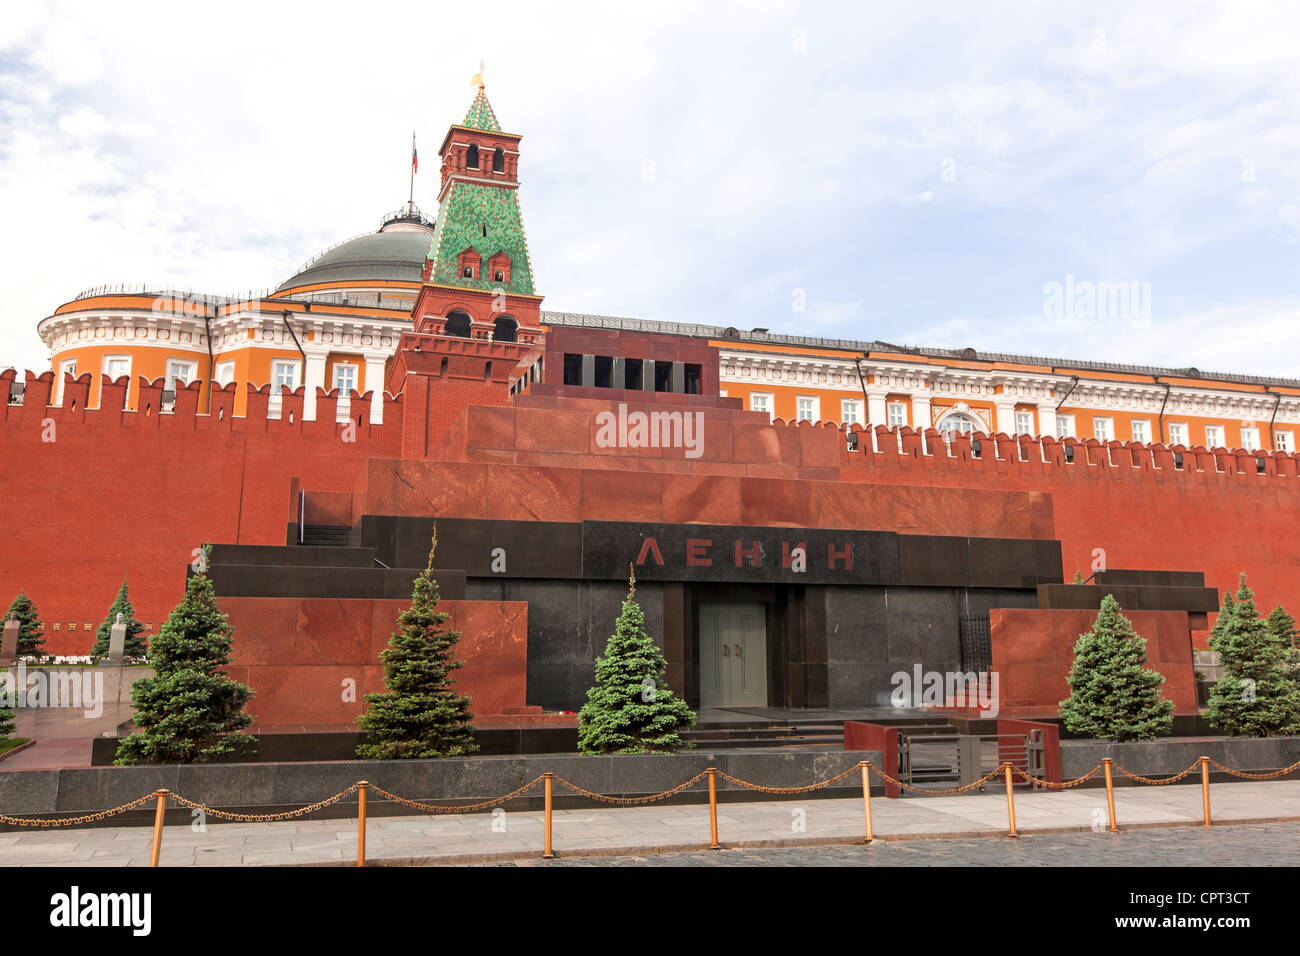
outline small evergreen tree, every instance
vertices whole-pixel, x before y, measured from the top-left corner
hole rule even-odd
[[[381,656],[387,691],[366,694],[367,711],[358,718],[358,725],[369,734],[368,742],[357,747],[357,756],[364,759],[408,759],[466,755],[477,751],[469,697],[454,693],[451,672],[462,667],[464,662],[453,658],[460,634],[444,627],[449,615],[436,609],[441,596],[432,572],[437,540],[435,531],[426,569],[415,579],[411,605],[397,618],[400,631],[393,633]]]
[[[1280,644],[1294,648],[1300,648],[1300,633],[1297,632],[1296,619],[1279,604],[1270,613],[1265,623],[1270,633]]]
[[[1242,572],[1235,604],[1225,622],[1223,611],[1210,640],[1211,648],[1219,654],[1223,674],[1212,689],[1204,716],[1209,724],[1234,736],[1270,736],[1300,733],[1300,685],[1293,664],[1294,620],[1280,608],[1265,622],[1260,618],[1253,600],[1253,593],[1246,585],[1246,576]]]
[[[7,740],[14,732],[16,725],[15,716],[12,709],[3,705],[3,701],[0,701],[0,741]],[[6,693],[5,675],[0,671],[0,694]]]
[[[90,651],[91,658],[104,658],[108,656],[110,649],[111,629],[116,620],[117,613],[121,613],[126,627],[124,647],[124,656],[134,658],[143,658],[147,655],[143,624],[135,618],[134,609],[129,599],[127,582],[124,580],[116,598],[108,610],[107,616],[96,631],[96,639]]]
[[[18,657],[33,657],[39,659],[44,659],[44,639],[37,609],[21,589],[10,606],[5,618],[16,617],[20,624],[16,653]]]
[[[1080,570],[1077,567],[1072,583],[1075,585],[1081,585],[1084,583],[1082,575]]]
[[[678,731],[695,723],[696,714],[667,687],[664,675],[666,663],[661,650],[645,631],[643,613],[635,598],[634,572],[629,578],[629,592],[604,653],[595,663],[596,686],[589,690],[587,700],[579,712],[579,750],[588,754],[671,752],[684,746]]]
[[[1166,678],[1146,666],[1146,642],[1120,612],[1120,607],[1113,595],[1105,595],[1092,628],[1078,638],[1074,650],[1074,659],[1068,678],[1072,695],[1058,704],[1066,729],[1098,738],[1123,741],[1149,739],[1172,731],[1173,702],[1161,696],[1160,688]]]
[[[230,678],[222,669],[229,664],[233,630],[216,601],[214,587],[206,572],[210,547],[204,546],[202,569],[187,580],[184,597],[161,627],[152,645],[154,676],[136,681],[131,690],[136,731],[119,741],[116,763],[190,763],[246,754],[256,745],[256,738],[241,732],[254,720],[242,710],[254,694],[250,688]]]
[[[1215,638],[1221,635],[1232,619],[1235,608],[1235,603],[1232,592],[1229,588],[1225,590],[1220,609],[1216,617],[1215,624],[1210,633],[1209,643],[1212,650]]]

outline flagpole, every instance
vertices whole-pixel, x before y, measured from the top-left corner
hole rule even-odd
[[[408,197],[408,215],[413,215],[413,180],[415,172],[415,165],[414,161],[415,151],[415,132],[413,129],[412,140],[412,157],[410,177],[410,189]]]

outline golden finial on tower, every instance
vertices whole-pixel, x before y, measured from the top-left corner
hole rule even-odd
[[[484,63],[481,57],[479,72],[472,76],[471,85],[477,86],[480,90],[484,88],[483,71],[484,73]]]

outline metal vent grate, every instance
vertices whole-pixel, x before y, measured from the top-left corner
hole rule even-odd
[[[959,627],[962,669],[966,671],[986,672],[991,670],[991,638],[989,617],[987,613],[980,615],[962,615],[959,620]]]

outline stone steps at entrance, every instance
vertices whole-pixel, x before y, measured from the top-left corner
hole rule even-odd
[[[332,547],[348,547],[352,545],[352,528],[345,526],[311,525],[304,525],[301,544],[305,546]]]

